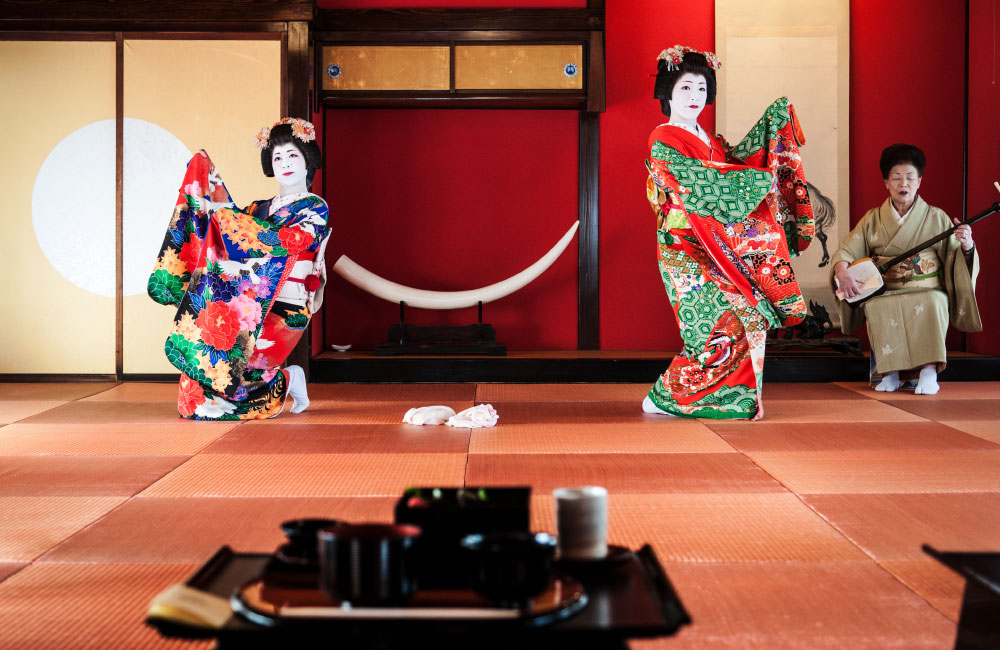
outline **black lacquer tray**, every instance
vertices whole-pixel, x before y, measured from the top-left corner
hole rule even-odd
[[[493,624],[505,622],[515,625],[543,626],[573,615],[586,607],[587,597],[581,584],[569,576],[556,576],[545,591],[532,598],[522,607],[496,607],[470,589],[419,589],[410,600],[401,606],[360,607],[333,600],[318,588],[306,588],[277,579],[270,579],[266,573],[262,578],[253,579],[235,591],[230,600],[234,612],[252,622],[269,627],[281,625],[298,625],[308,621],[375,623],[433,620],[443,622],[453,622]]]
[[[550,591],[535,598],[525,610],[493,608],[485,601],[476,601],[472,592],[433,590],[419,591],[405,607],[392,609],[368,608],[328,616],[318,609],[304,617],[267,609],[277,603],[306,603],[302,599],[289,601],[274,591],[256,602],[247,595],[256,590],[259,597],[264,590],[260,578],[269,574],[274,555],[237,553],[224,546],[184,584],[196,591],[229,600],[235,611],[220,628],[207,628],[161,618],[148,618],[146,622],[166,637],[194,639],[216,638],[218,650],[237,648],[333,647],[342,648],[410,648],[416,639],[432,640],[436,648],[517,648],[521,650],[573,646],[575,650],[593,648],[626,648],[628,639],[669,636],[691,621],[651,548],[647,545],[623,562],[605,571],[576,573],[560,567]],[[293,586],[299,597],[309,590],[319,608],[335,605],[313,586]],[[448,604],[441,615],[434,615],[433,608]],[[454,614],[456,603],[465,614]]]

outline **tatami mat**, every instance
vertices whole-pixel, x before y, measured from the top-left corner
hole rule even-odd
[[[42,400],[18,401],[10,400],[0,400],[0,424],[4,424],[13,423],[50,410],[54,409],[67,403],[66,401]]]
[[[1000,382],[973,381],[969,382],[951,382],[945,381],[939,382],[940,390],[935,396],[916,395],[912,389],[901,389],[894,392],[877,392],[866,382],[839,382],[834,385],[854,391],[866,397],[879,400],[900,400],[924,402],[942,400],[965,399],[1000,399]]]
[[[470,402],[476,399],[476,383],[459,384],[324,384],[310,383],[308,387],[310,400],[372,401],[379,402],[406,402],[411,404],[402,410],[410,407],[441,404],[453,406],[452,402]]]
[[[868,557],[794,495],[786,493],[767,494],[718,493],[714,494],[610,494],[608,504],[608,542],[636,549],[647,543],[652,544],[661,560],[692,562],[805,562],[862,561]],[[539,493],[532,497],[532,528],[556,534],[554,499],[548,494]]]
[[[322,399],[311,398],[309,409],[299,414],[285,413],[276,418],[257,421],[263,423],[312,425],[325,424],[329,425],[350,424],[402,424],[403,417],[409,408],[423,405],[418,403],[375,401],[346,401]],[[473,405],[472,401],[466,402],[451,402],[447,404],[457,412]]]
[[[633,454],[470,454],[466,479],[469,485],[531,485],[536,492],[549,492],[556,487],[576,485],[602,485],[613,493],[661,493],[684,492],[698,493],[727,492],[766,492],[785,491],[782,487],[742,455],[729,453]]]
[[[888,451],[874,450],[869,451],[771,452],[746,452],[750,458],[792,491],[799,493],[967,492],[1000,491],[1000,451],[938,450],[920,451],[898,450]]]
[[[591,402],[608,402],[619,401],[640,404],[652,385],[647,384],[479,384],[475,398],[477,402]]]
[[[797,400],[855,400],[861,397],[856,392],[842,386],[830,383],[808,382],[765,382],[762,392],[765,403],[765,410],[770,401]]]
[[[137,424],[109,423],[99,427],[89,424],[28,424],[16,423],[0,428],[0,455],[77,455],[81,456],[104,455],[190,455],[196,453],[224,433],[238,426],[239,422],[191,422],[177,419],[171,423],[151,423]]]
[[[624,423],[661,423],[666,424],[673,419],[668,416],[646,414],[641,411],[641,398],[639,401],[617,402],[515,402],[503,402],[497,401],[493,403],[499,415],[499,422],[505,424],[594,423],[613,425]]]
[[[409,485],[462,486],[466,460],[466,454],[201,454],[142,493],[142,497],[296,497],[319,496],[399,496]]]
[[[0,456],[0,474],[3,478],[1,492],[6,496],[132,496],[155,482],[190,457],[183,456]]]
[[[444,426],[418,426],[403,424],[367,424],[311,425],[249,422],[228,433],[203,450],[203,453],[261,454],[270,453],[296,454],[303,453],[363,453],[367,454],[404,453],[466,453],[469,448],[470,429]]]
[[[927,601],[950,620],[957,623],[959,619],[965,585],[965,578],[935,560],[929,558],[923,561],[879,562],[881,566]]]
[[[867,450],[1000,449],[1000,445],[960,431],[940,423],[927,421],[899,423],[893,422],[880,423],[876,426],[847,426],[843,423],[785,423],[757,422],[752,427],[723,421],[706,422],[707,426],[729,444],[741,451],[830,451]]]
[[[3,628],[0,632],[0,647],[4,650],[105,650],[112,648],[143,650],[157,648],[206,649],[212,646],[208,642],[167,640],[143,623],[151,598],[167,587],[186,579],[197,565],[159,564],[87,564],[35,563],[0,583],[0,611],[4,612]]]
[[[967,494],[841,494],[809,495],[802,498],[806,503],[867,553],[879,561],[922,561],[932,559],[921,551],[921,545],[927,543],[940,550],[953,551],[971,551],[1000,550],[1000,493],[971,493]]]
[[[162,640],[142,623],[150,599],[167,585],[181,581],[223,544],[241,551],[268,552],[282,542],[279,522],[300,516],[391,522],[396,501],[408,486],[531,485],[533,529],[556,532],[551,493],[555,487],[594,484],[609,488],[609,541],[635,548],[651,543],[695,622],[674,638],[631,644],[633,648],[767,650],[798,649],[951,648],[963,581],[920,551],[923,542],[944,550],[1000,550],[1000,383],[944,383],[938,397],[874,393],[864,384],[768,384],[763,388],[765,418],[757,422],[682,419],[643,414],[640,405],[648,385],[309,384],[312,405],[305,413],[243,423],[195,422],[177,418],[174,383],[0,384],[0,423],[17,420],[0,428],[0,648],[202,648],[207,644]],[[500,414],[499,426],[482,429],[410,426],[400,423],[408,408],[442,403],[458,410],[482,402],[492,403]]]
[[[469,452],[474,453],[599,454],[622,453],[681,453],[685,452],[714,453],[734,452],[733,448],[702,423],[694,420],[676,418],[662,422],[642,422],[610,426],[596,423],[500,424],[496,427],[473,429]]]
[[[1000,416],[1000,399],[959,399],[937,400],[886,400],[885,403],[927,419],[960,421],[977,420],[983,420],[996,421]]]
[[[132,382],[120,384],[109,389],[87,397],[82,401],[111,401],[134,402],[168,402],[176,405],[178,396],[178,381],[172,382]]]
[[[0,383],[0,401],[14,400],[23,401],[69,401],[83,398],[109,389],[115,386],[114,382],[25,382],[21,383]]]
[[[1000,414],[998,418],[990,420],[971,420],[961,421],[945,420],[942,423],[950,427],[989,441],[1000,444]]]
[[[80,400],[61,405],[24,420],[25,423],[43,424],[88,423],[98,425],[112,424],[177,423],[179,418],[175,402],[129,402],[107,401],[84,401]]]
[[[883,650],[887,648],[914,650],[944,650],[952,647],[955,634],[954,625],[924,600],[886,571],[869,562],[814,564],[724,564],[667,563],[665,568],[694,622],[675,638],[630,643],[634,650],[706,650],[789,650],[818,649]]]
[[[31,561],[60,542],[88,526],[110,511],[124,503],[126,497],[99,497],[65,496],[27,497],[7,496],[4,489],[4,495],[0,497],[0,561],[11,562]]]
[[[202,562],[224,544],[242,552],[271,552],[286,539],[280,529],[280,522],[297,518],[325,518],[357,523],[370,521],[392,523],[396,497],[340,497],[336,498],[179,498],[173,499],[147,498],[133,499],[43,557],[42,561],[83,562]]]
[[[10,562],[0,561],[0,582],[27,566],[28,566],[28,562]]]
[[[784,400],[768,399],[765,386],[764,409],[764,420],[769,423],[804,422],[843,422],[847,420],[854,422],[894,422],[921,421],[919,417],[908,412],[876,400],[859,399],[851,400],[844,399],[836,400],[806,400],[788,399]],[[751,426],[757,422],[739,421],[746,425]]]

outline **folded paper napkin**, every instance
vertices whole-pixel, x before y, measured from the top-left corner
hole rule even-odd
[[[446,406],[436,405],[409,409],[403,417],[403,422],[415,425],[436,425],[445,424],[447,420],[455,416],[455,411],[451,408]]]
[[[493,406],[489,404],[481,404],[464,410],[450,417],[445,424],[449,426],[478,428],[479,427],[491,427],[495,426],[498,420],[498,415]]]

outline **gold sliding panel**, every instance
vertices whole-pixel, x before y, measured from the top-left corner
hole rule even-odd
[[[281,41],[274,39],[213,39],[169,40],[132,38],[124,40],[124,56],[123,285],[123,369],[126,374],[177,373],[164,354],[164,342],[170,333],[177,308],[154,303],[146,294],[146,286],[170,220],[187,162],[196,150],[206,149],[237,206],[273,196],[278,188],[274,179],[263,176],[259,153],[253,142],[259,128],[273,124],[281,116]],[[217,84],[226,92],[211,90]]]
[[[322,53],[323,76],[322,90],[333,91],[448,91],[450,87],[450,52],[448,46],[380,46],[324,46]]]
[[[0,292],[4,313],[0,334],[0,373],[113,374],[116,368],[116,138],[115,41],[25,41],[0,41],[0,86],[5,94],[0,106],[0,119],[5,126],[3,172],[0,177],[4,208],[0,215],[4,243],[0,247],[0,273],[4,279]]]
[[[455,88],[459,90],[583,90],[584,55],[582,45],[461,45],[455,47]]]

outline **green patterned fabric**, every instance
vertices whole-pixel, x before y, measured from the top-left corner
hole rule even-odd
[[[783,97],[774,101],[765,111],[763,115],[755,124],[746,135],[732,150],[731,155],[742,160],[748,157],[753,153],[762,149],[766,150],[771,140],[776,136],[777,132],[785,127],[791,119],[789,108],[789,100]]]
[[[689,417],[713,419],[748,419],[757,412],[757,391],[753,388],[742,385],[730,386],[723,384],[714,392],[682,408],[663,385],[662,376],[655,382],[648,395],[651,401],[660,409],[666,412]]]
[[[688,213],[693,213],[703,217],[711,217],[724,224],[741,221],[754,210],[772,189],[774,177],[769,172],[753,168],[728,171],[724,173],[705,165],[700,161],[686,157],[672,148],[656,142],[651,150],[653,156],[666,162],[669,170],[683,188],[691,192],[682,196],[684,205]]]

